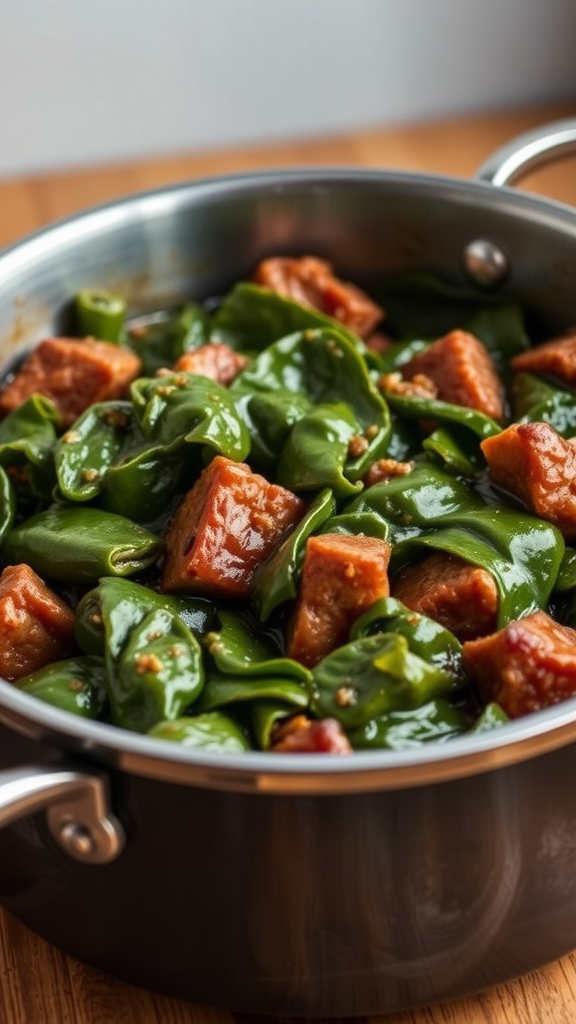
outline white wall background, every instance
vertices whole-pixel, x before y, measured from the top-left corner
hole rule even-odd
[[[307,136],[481,109],[576,97],[576,0],[221,0],[0,0],[0,176],[239,143]]]

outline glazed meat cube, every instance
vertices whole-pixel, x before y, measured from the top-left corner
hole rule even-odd
[[[498,591],[493,578],[486,570],[453,555],[438,552],[427,557],[421,562],[403,567],[391,582],[391,594],[414,611],[432,618],[449,630],[461,641],[485,635],[492,632],[496,627],[498,607]]]
[[[357,286],[341,280],[334,275],[332,265],[328,262],[312,256],[304,256],[299,258],[279,257],[268,258],[260,263],[253,274],[253,281],[303,305],[313,307],[341,322],[360,337],[365,338],[371,335],[375,327],[383,319],[384,311]]]
[[[464,666],[484,700],[498,702],[512,719],[560,702],[576,694],[576,630],[559,624],[544,611],[537,611],[508,625],[491,636],[467,642],[463,645]]]
[[[13,379],[0,393],[0,414],[5,414],[13,410],[34,393],[40,393],[53,401],[61,415],[64,425],[70,425],[90,404],[122,396],[130,383],[138,374],[141,364],[139,359],[133,352],[114,343],[89,339],[50,338],[42,341],[21,366]]]
[[[173,368],[173,372],[187,372],[205,376],[225,386],[229,385],[237,375],[248,363],[248,359],[224,343],[214,343],[203,345],[196,349],[186,352],[178,359]]]
[[[277,546],[301,517],[304,510],[304,502],[289,490],[269,482],[242,463],[238,463],[217,455],[203,472],[176,512],[169,526],[166,538],[166,554],[161,587],[166,591],[181,590],[233,598],[244,597],[249,594],[255,569]]]
[[[50,590],[31,568],[25,564],[5,567],[0,577],[0,675],[11,682],[69,655],[74,650],[74,613],[68,605]]]
[[[553,427],[544,422],[513,424],[500,433],[481,442],[481,448],[488,462],[489,474],[494,483],[508,490],[523,502],[536,515],[556,525],[567,539],[576,537],[576,449],[574,445],[562,438]]]
[[[336,534],[326,534],[310,537],[307,543],[298,597],[288,637],[288,655],[311,668],[333,650],[347,640],[350,628],[355,619],[379,599],[389,595],[388,567],[390,556],[390,545],[385,541],[364,536],[352,536]]]
[[[270,748],[272,752],[297,753],[314,753],[347,754],[352,752],[352,748],[340,724],[337,720],[329,718],[316,721],[308,719],[303,715],[297,715],[275,727]]]
[[[576,386],[576,327],[566,334],[534,347],[516,356],[511,360],[510,365],[513,370],[534,373],[541,373],[555,377],[571,386]]]
[[[453,330],[417,354],[402,367],[403,374],[408,380],[418,376],[429,379],[435,386],[438,399],[453,404],[475,409],[498,421],[504,416],[503,388],[488,350],[474,335],[462,330]]]

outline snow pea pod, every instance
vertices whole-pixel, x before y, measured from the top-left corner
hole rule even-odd
[[[146,732],[158,722],[178,718],[198,696],[204,684],[204,674],[201,648],[197,639],[180,617],[178,602],[131,581],[107,577],[82,599],[77,610],[76,637],[83,648],[92,651],[102,644],[106,667],[106,686],[113,724],[139,732]]]
[[[281,656],[277,646],[270,637],[265,635],[255,626],[251,627],[241,615],[233,611],[219,610],[220,629],[208,632],[204,640],[204,646],[213,659],[217,670],[224,675],[258,677],[285,677],[306,684],[311,680],[310,671],[297,661]]]
[[[337,497],[348,497],[363,487],[361,481],[352,482],[347,476],[345,467],[348,460],[349,445],[357,434],[357,421],[345,403],[326,403],[313,408],[294,425],[281,452],[276,469],[276,478],[279,483],[296,493],[330,488]]]
[[[286,676],[263,675],[247,676],[215,674],[208,673],[206,683],[195,705],[195,711],[204,712],[231,705],[250,703],[263,699],[281,702],[288,706],[304,709],[309,705],[309,694],[304,684]]]
[[[403,635],[407,641],[410,651],[431,664],[443,669],[452,675],[453,685],[457,688],[464,680],[462,665],[462,645],[452,633],[435,620],[415,612],[396,599],[390,597],[381,599],[355,620],[350,631],[350,640],[379,633],[389,633]]]
[[[445,402],[438,399],[415,395],[409,395],[397,394],[392,391],[386,391],[385,396],[390,406],[398,415],[411,419],[436,421],[443,424],[454,424],[458,427],[465,428],[471,432],[474,438],[480,440],[500,433],[501,427],[497,422],[478,410]]]
[[[61,422],[61,418],[54,405],[50,400],[39,394],[34,394],[17,408],[6,415],[0,423],[0,465],[7,467],[24,467],[24,483],[37,497],[50,498],[55,479],[53,452]]]
[[[470,726],[470,716],[463,710],[452,705],[444,698],[438,698],[411,710],[393,710],[370,720],[364,726],[348,731],[348,737],[354,749],[379,749],[402,750],[416,747],[428,742],[443,742],[468,731]]]
[[[168,446],[178,440],[188,443],[204,445],[229,458],[241,461],[246,457],[250,449],[250,439],[245,426],[239,416],[228,389],[205,377],[195,374],[179,373],[156,378],[140,378],[131,385],[131,396],[137,420],[144,437],[159,444]]]
[[[14,520],[16,508],[16,499],[13,484],[5,471],[0,465],[0,545],[4,538],[11,530]]]
[[[294,709],[280,700],[268,699],[260,699],[251,704],[249,710],[250,730],[253,737],[255,747],[260,750],[270,750],[272,733],[276,724],[294,713]]]
[[[81,655],[76,657],[53,663],[20,679],[15,685],[27,693],[56,707],[84,718],[99,719],[102,715],[106,703],[105,670],[104,658],[96,655]]]
[[[359,338],[338,321],[320,311],[279,295],[261,286],[248,282],[240,282],[226,295],[213,317],[210,336],[217,341],[225,340],[232,348],[249,351],[260,351],[279,339],[297,332],[315,328],[326,329],[344,338],[359,351],[364,351],[364,347]]]
[[[122,295],[105,289],[83,289],[76,295],[75,302],[76,327],[79,338],[89,336],[98,339],[118,342],[123,330],[126,308],[126,301]]]
[[[320,717],[336,717],[346,730],[361,728],[373,719],[393,710],[409,710],[420,706],[435,698],[448,695],[454,686],[452,673],[425,661],[410,651],[406,637],[399,634],[374,634],[353,640],[334,651],[318,663],[312,671],[313,681],[312,711]]]
[[[118,459],[126,442],[126,437],[133,424],[132,403],[122,401],[92,404],[76,421],[73,426],[57,442],[54,449],[54,456],[59,493],[66,500],[78,502],[90,501],[99,495],[106,486],[106,474]]]
[[[148,731],[149,736],[166,741],[178,743],[186,747],[224,753],[241,753],[250,748],[250,743],[241,728],[230,716],[218,711],[191,716],[183,716],[171,721],[159,722]]]
[[[295,597],[297,593],[297,581],[304,555],[306,542],[309,536],[321,527],[324,522],[333,514],[336,504],[331,490],[325,489],[314,498],[305,514],[292,532],[279,548],[257,569],[253,581],[252,604],[261,621],[265,622],[277,606]]]
[[[103,575],[120,576],[131,576],[155,563],[162,552],[162,541],[152,533],[123,517],[92,507],[69,506],[51,509],[35,514],[9,532],[2,543],[0,554],[4,565],[26,562],[40,575],[67,583],[93,583]]]
[[[543,378],[529,373],[517,373],[512,380],[511,397],[514,419],[518,421],[532,421],[547,422],[562,436],[567,439],[576,435],[576,391],[564,387],[554,386]]]

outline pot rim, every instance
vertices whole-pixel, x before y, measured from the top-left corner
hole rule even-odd
[[[486,732],[399,751],[358,751],[347,757],[246,752],[233,755],[194,750],[105,724],[75,717],[22,692],[0,678],[0,722],[33,740],[62,747],[67,753],[95,759],[132,774],[206,788],[258,793],[333,794],[407,788],[451,780],[504,768],[562,748],[576,740],[576,697]],[[216,199],[230,191],[277,190],[300,188],[368,185],[424,195],[443,192],[448,203],[474,201],[475,205],[515,215],[526,214],[532,223],[539,222],[576,237],[576,210],[567,204],[485,181],[452,176],[352,167],[315,166],[268,170],[204,178],[141,191],[73,214],[29,234],[0,250],[0,285],[23,268],[70,243],[134,221],[143,221],[186,204],[191,196]]]

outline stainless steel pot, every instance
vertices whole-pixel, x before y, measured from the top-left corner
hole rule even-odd
[[[202,755],[58,712],[0,680],[0,901],[26,924],[63,950],[113,975],[185,999],[265,1014],[341,1016],[387,1012],[470,993],[536,968],[576,947],[576,699],[476,737],[411,752],[362,753],[349,758],[252,754],[241,757]],[[554,331],[576,321],[576,211],[502,186],[550,155],[576,149],[576,124],[568,121],[517,140],[487,163],[475,181],[364,170],[308,170],[261,174],[193,183],[133,197],[84,214],[40,232],[0,254],[0,335],[5,360],[46,333],[65,331],[70,297],[84,285],[122,288],[136,312],[178,299],[219,294],[269,253],[310,252],[331,258],[343,274],[364,283],[400,268],[426,267],[452,278],[504,289],[525,303],[535,321]]]

